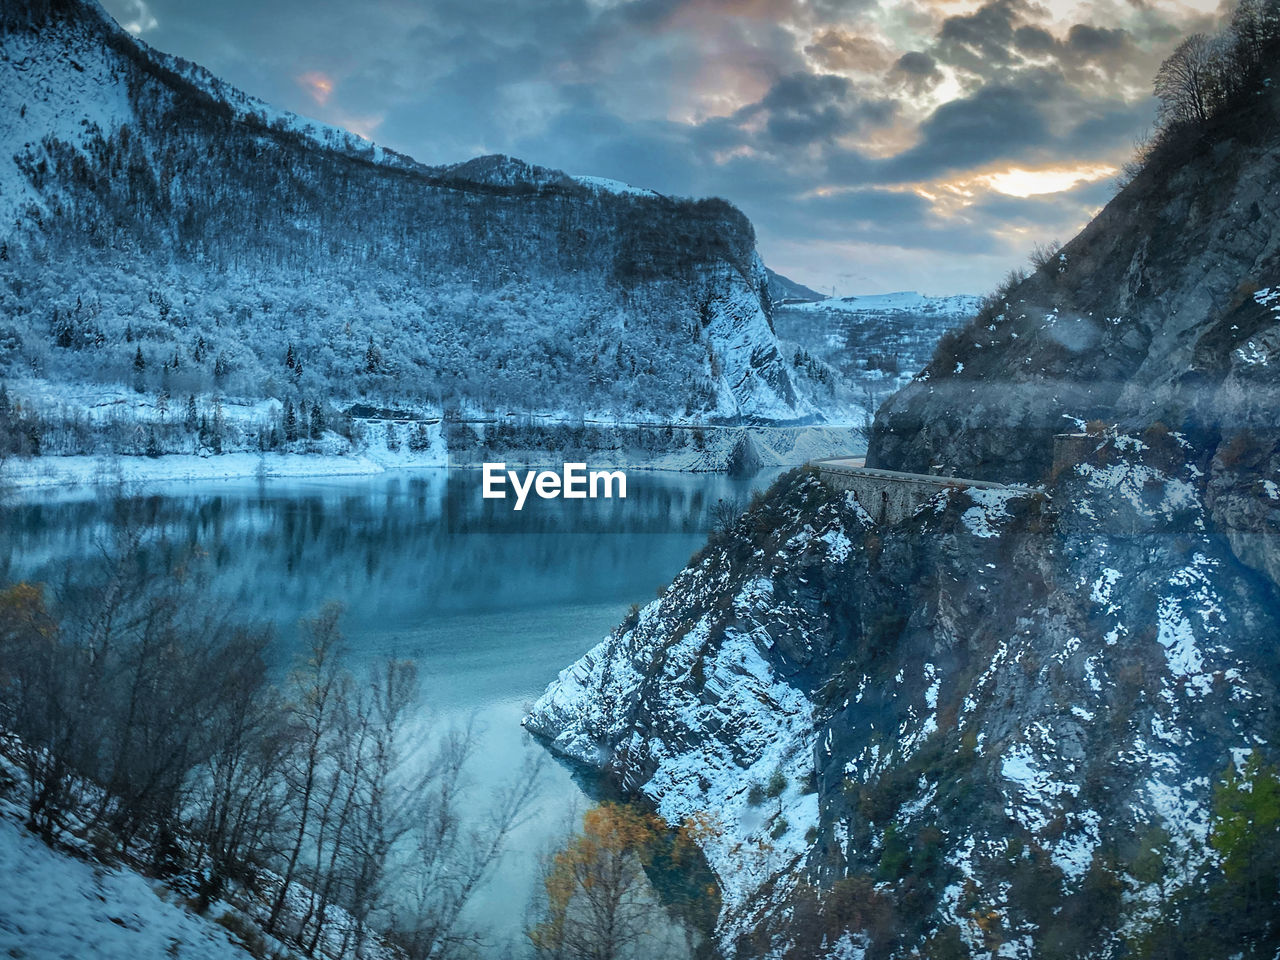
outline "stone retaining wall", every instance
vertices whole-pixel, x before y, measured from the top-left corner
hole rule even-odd
[[[986,481],[905,473],[863,467],[850,460],[828,460],[814,462],[822,480],[835,489],[853,493],[860,504],[878,524],[893,525],[910,517],[925,502],[942,490],[971,488],[1006,489],[1005,485]]]

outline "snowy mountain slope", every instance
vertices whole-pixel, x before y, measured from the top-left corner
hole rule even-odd
[[[976,314],[981,298],[965,295],[930,297],[907,292],[893,294],[823,300],[775,307],[775,327],[782,339],[798,345],[848,374],[867,369],[867,358],[887,361],[894,358],[897,370],[911,374],[922,367],[945,332],[966,322]]]
[[[1040,482],[1053,468],[1055,434],[1077,431],[1090,422],[1118,423],[1129,433],[1175,430],[1188,437],[1207,479],[1205,502],[1243,560],[1280,583],[1280,505],[1268,492],[1280,469],[1280,390],[1273,361],[1280,325],[1269,291],[1280,287],[1280,203],[1274,173],[1280,157],[1280,88],[1270,84],[1166,146],[1056,258],[996,300],[969,327],[943,339],[929,367],[878,411],[867,462],[910,471],[936,464],[956,475]]]
[[[0,78],[8,110],[0,124],[0,297],[6,318],[0,333],[0,375],[42,375],[168,391],[432,407],[503,403],[523,409],[746,421],[801,420],[814,413],[793,391],[771,327],[751,224],[722,201],[686,201],[579,180],[511,158],[487,157],[431,169],[350,136],[268,108],[192,66],[157,53],[122,33],[91,0],[47,4],[5,6]]]
[[[927,297],[912,291],[894,294],[825,299],[814,302],[774,304],[774,325],[783,344],[783,355],[792,357],[797,385],[817,396],[827,396],[828,419],[839,417],[842,406],[845,422],[869,425],[877,406],[891,391],[909,382],[911,377],[923,367],[946,332],[967,322],[977,311],[980,299],[970,296]],[[809,386],[813,373],[821,377],[823,368],[829,368],[828,380],[834,380],[835,389],[827,392]]]

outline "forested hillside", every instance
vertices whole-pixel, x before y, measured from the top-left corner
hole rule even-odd
[[[765,276],[749,221],[723,200],[677,200],[603,180],[579,179],[502,156],[431,169],[344,133],[271,110],[192,65],[154,52],[118,28],[92,0],[5,4],[0,37],[0,67],[7,113],[0,131],[0,370],[12,397],[49,410],[63,384],[118,386],[148,399],[140,419],[159,423],[182,412],[190,396],[211,407],[214,398],[274,399],[277,419],[284,403],[344,410],[355,404],[420,412],[533,411],[632,420],[771,422],[802,420],[814,412],[793,388],[773,334]]]

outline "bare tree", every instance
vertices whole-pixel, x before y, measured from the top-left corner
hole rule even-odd
[[[219,711],[212,721],[212,736],[205,766],[197,772],[197,784],[193,793],[194,805],[204,812],[195,825],[198,844],[194,860],[197,871],[207,856],[211,865],[200,892],[204,905],[222,894],[226,879],[242,871],[244,864],[270,847],[272,838],[277,834],[285,807],[283,765],[289,743],[284,722],[284,708],[274,687],[269,683],[261,654],[271,636],[267,631],[239,634],[227,657],[227,680]]]
[[[1220,45],[1206,34],[1193,34],[1182,41],[1170,56],[1161,64],[1154,81],[1154,92],[1161,102],[1160,112],[1162,121],[1167,125],[1182,122],[1202,122],[1209,119],[1221,96],[1220,72],[1218,68]]]
[[[82,667],[77,654],[59,641],[57,624],[47,611],[41,588],[28,584],[17,584],[0,593],[0,725],[14,737],[5,747],[25,773],[28,786],[27,811],[29,822],[47,840],[54,836],[69,801],[75,774],[72,758],[78,731],[74,709],[78,691],[77,679]]]
[[[377,664],[359,684],[341,662],[340,608],[333,604],[303,624],[308,650],[282,689],[272,683],[264,661],[272,631],[232,626],[226,607],[209,598],[208,584],[187,567],[159,568],[147,551],[143,503],[121,503],[115,545],[69,573],[47,608],[44,589],[24,583],[0,588],[0,750],[20,766],[28,787],[28,814],[33,826],[51,840],[73,816],[122,853],[145,848],[158,868],[190,871],[206,907],[238,881],[242,892],[260,890],[263,879],[277,882],[262,897],[267,932],[294,941],[308,955],[363,955],[390,930],[413,960],[451,957],[482,940],[463,920],[466,908],[499,864],[509,835],[529,813],[536,794],[540,761],[517,773],[487,807],[466,788],[465,769],[475,741],[466,730],[435,738],[437,750],[411,751],[410,726],[418,700],[417,670],[410,660]]]
[[[738,497],[719,498],[709,511],[714,532],[723,533],[729,531],[746,509],[746,505],[742,498]]]
[[[474,743],[469,731],[452,731],[438,747],[419,788],[420,801],[413,810],[413,826],[404,836],[403,865],[395,873],[395,883],[405,902],[395,906],[389,924],[392,938],[410,960],[440,960],[465,955],[484,940],[464,923],[464,912],[500,863],[509,835],[528,817],[540,785],[543,759],[531,760],[491,802],[486,815],[467,817],[467,809],[476,805],[465,788],[464,771]]]
[[[1047,242],[1039,242],[1035,244],[1029,256],[1029,260],[1034,270],[1041,270],[1058,259],[1062,244],[1057,239]]]
[[[317,617],[303,622],[309,636],[308,654],[291,679],[290,720],[295,732],[295,750],[286,764],[285,776],[291,809],[296,825],[287,844],[281,880],[265,926],[268,934],[277,932],[292,885],[297,876],[323,793],[330,749],[344,698],[348,695],[349,678],[340,667],[338,649],[341,639],[338,623],[341,611],[337,604],[329,604]]]
[[[1252,80],[1267,62],[1266,48],[1280,37],[1280,3],[1275,0],[1240,0],[1233,12],[1230,27],[1232,43],[1232,65],[1235,75],[1245,82]]]
[[[406,719],[418,696],[417,666],[411,661],[388,660],[374,668],[367,690],[368,744],[369,754],[364,781],[360,790],[360,804],[355,818],[349,911],[354,920],[355,954],[362,957],[369,934],[372,913],[387,902],[390,861],[392,852],[414,825],[413,800],[417,794],[418,782],[405,777],[406,753]]]

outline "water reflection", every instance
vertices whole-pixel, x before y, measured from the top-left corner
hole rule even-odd
[[[704,541],[711,509],[720,498],[743,498],[772,479],[772,474],[744,480],[718,476],[631,472],[627,500],[531,500],[517,513],[506,502],[481,500],[479,471],[425,471],[363,479],[182,483],[152,486],[131,506],[155,531],[146,548],[145,563],[169,570],[196,550],[206,558],[211,590],[233,603],[242,618],[275,621],[281,638],[276,665],[282,671],[292,659],[296,621],[335,599],[347,609],[344,627],[356,666],[383,655],[416,658],[424,678],[423,726],[479,723],[478,751],[471,778],[482,795],[541,749],[518,726],[524,709],[558,673],[620,621],[631,603],[649,601]],[[55,583],[98,559],[120,518],[111,497],[91,491],[34,494],[0,507],[0,570],[6,577]],[[588,803],[567,769],[551,767],[537,815],[516,834],[503,869],[476,909],[496,944],[520,943],[525,902],[537,876],[537,857],[566,827],[566,812]]]

